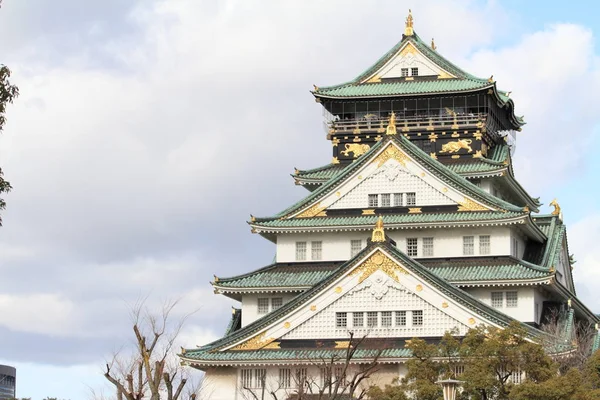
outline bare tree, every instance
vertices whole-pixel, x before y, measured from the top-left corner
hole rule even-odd
[[[160,312],[152,312],[145,304],[145,300],[141,300],[131,308],[131,316],[135,347],[130,354],[116,353],[106,365],[104,376],[114,387],[117,400],[139,400],[146,397],[152,400],[195,400],[200,386],[192,384],[188,379],[187,373],[179,364],[174,351],[174,344],[186,320],[193,312],[173,323],[171,315],[179,301],[173,301],[165,302]]]
[[[549,338],[543,344],[548,353],[553,354],[553,358],[557,362],[562,373],[566,372],[569,368],[573,367],[581,369],[590,355],[596,330],[590,322],[584,321],[575,321],[571,331],[571,336],[567,337],[568,311],[555,308],[550,311],[541,327],[543,331],[549,333]]]
[[[367,396],[368,385],[362,384],[379,370],[379,358],[383,350],[379,348],[373,351],[366,363],[358,364],[356,358],[357,351],[364,347],[366,336],[357,339],[351,331],[349,339],[343,350],[333,350],[329,356],[311,360],[308,364],[295,366],[294,374],[289,367],[289,376],[269,376],[266,369],[262,369],[261,375],[252,377],[256,387],[243,386],[241,392],[242,397],[249,400],[322,400],[363,399]]]

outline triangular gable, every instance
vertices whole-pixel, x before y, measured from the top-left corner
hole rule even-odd
[[[470,327],[480,324],[504,327],[514,320],[470,296],[427,270],[422,266],[396,249],[391,244],[384,242],[369,246],[328,278],[266,317],[249,325],[230,337],[205,346],[202,350],[223,351],[257,350],[263,348],[278,348],[277,342],[295,329],[318,315],[320,310],[325,309],[336,301],[355,289],[372,276],[381,277],[382,273],[399,283],[425,302],[433,306],[440,312],[447,316],[459,326],[465,325]],[[522,325],[532,336],[542,333],[524,324]]]
[[[418,68],[418,76],[436,76],[441,79],[456,78],[456,76],[450,73],[424,54],[410,41],[406,41],[406,43],[382,66],[371,75],[360,83],[368,83],[379,82],[383,79],[396,78],[403,78],[413,79],[408,73],[412,73],[412,68]],[[401,72],[403,68],[408,68],[406,75]]]
[[[333,181],[314,192],[310,197],[316,198],[319,194],[323,195],[319,200],[288,214],[286,218],[302,218],[326,215],[327,209],[344,208],[363,208],[368,209],[367,196],[371,186],[375,187],[386,179],[393,184],[386,184],[386,193],[393,185],[395,180],[399,175],[410,180],[417,180],[428,200],[419,202],[419,196],[417,200],[416,208],[422,205],[443,205],[454,204],[459,205],[459,211],[478,211],[505,210],[512,205],[493,198],[478,188],[429,157],[415,157],[414,150],[426,155],[403,137],[388,141],[362,156],[361,166],[341,175],[337,182]],[[403,185],[400,178],[397,182],[400,191]],[[415,147],[412,153],[408,151],[411,146]],[[520,208],[512,206],[514,212]],[[432,164],[437,164],[436,168],[432,168]],[[498,203],[494,207],[490,202]],[[407,184],[406,188],[415,187]],[[482,197],[476,198],[477,193]],[[484,198],[491,201],[482,201]]]

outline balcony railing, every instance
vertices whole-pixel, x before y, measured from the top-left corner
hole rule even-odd
[[[407,132],[419,130],[454,129],[473,127],[482,128],[485,124],[486,114],[469,114],[425,116],[396,117],[396,127],[398,132]],[[363,118],[353,119],[337,120],[329,122],[329,126],[328,133],[332,134],[339,133],[352,133],[356,134],[365,133],[385,133],[389,122],[389,118],[366,114]]]

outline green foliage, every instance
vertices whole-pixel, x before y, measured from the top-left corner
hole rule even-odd
[[[377,386],[370,387],[367,393],[369,399],[376,400],[409,400],[409,399],[405,392],[405,388],[397,384],[390,385],[385,385],[384,390]]]
[[[0,63],[0,134],[6,121],[5,113],[7,104],[12,103],[19,93],[17,86],[10,84],[9,78],[12,72],[4,65]],[[3,173],[0,167],[0,194],[9,192],[12,188],[9,182],[5,181],[3,178]],[[0,210],[3,210],[6,206],[4,199],[0,196]],[[2,222],[2,221],[0,216],[0,227]],[[1,6],[1,0],[0,1],[0,8]]]

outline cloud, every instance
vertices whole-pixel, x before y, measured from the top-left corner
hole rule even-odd
[[[584,300],[589,308],[596,313],[600,313],[600,299],[597,294],[598,290],[596,286],[600,279],[600,271],[598,267],[600,264],[600,250],[597,245],[597,241],[600,236],[600,214],[596,213],[588,216],[572,225],[568,233],[569,243],[569,250],[577,261],[573,271],[575,283],[578,290],[578,296]]]

